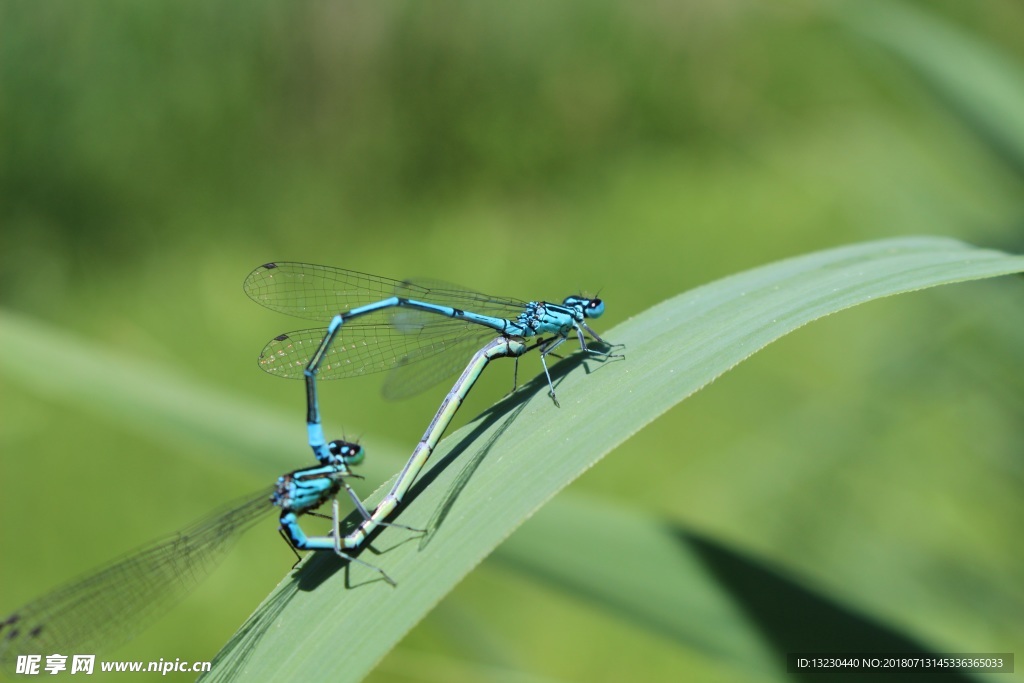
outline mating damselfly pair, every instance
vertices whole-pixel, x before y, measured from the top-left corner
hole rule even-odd
[[[371,569],[392,586],[396,582],[383,570],[353,556],[375,530],[385,526],[402,526],[388,521],[412,486],[464,399],[491,360],[503,357],[518,358],[531,349],[538,349],[552,401],[558,404],[546,357],[574,333],[583,351],[608,357],[610,352],[589,349],[584,334],[604,342],[585,322],[604,313],[602,300],[572,295],[559,304],[492,297],[441,282],[399,281],[337,268],[300,263],[281,262],[262,265],[245,278],[244,290],[253,300],[273,310],[329,324],[323,327],[282,334],[269,342],[258,359],[262,369],[281,377],[305,380],[307,439],[319,464],[280,476],[275,486],[143,548],[82,579],[24,606],[0,622],[0,664],[9,665],[20,655],[107,650],[127,640],[157,612],[205,578],[234,539],[270,510],[279,509],[280,532],[295,550],[329,551]],[[410,397],[465,367],[389,491],[373,511],[367,510],[346,480],[357,476],[350,469],[365,457],[362,446],[342,440],[325,441],[315,380],[342,378],[391,369],[383,391],[388,398]],[[306,536],[298,519],[331,502],[331,533],[321,536]],[[337,495],[344,488],[362,518],[358,526],[343,536]]]

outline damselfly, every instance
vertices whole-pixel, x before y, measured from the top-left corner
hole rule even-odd
[[[285,333],[271,340],[260,355],[259,366],[272,375],[306,379],[308,442],[320,460],[327,458],[316,388],[316,378],[333,379],[392,369],[383,391],[389,399],[414,395],[457,371],[468,354],[496,332],[506,338],[527,339],[538,338],[542,366],[547,377],[551,399],[558,405],[546,358],[574,332],[584,352],[611,355],[588,348],[585,333],[598,342],[605,343],[585,322],[604,314],[603,300],[576,295],[565,298],[561,304],[488,296],[446,283],[408,280],[400,281],[333,267],[293,262],[279,262],[262,265],[247,276],[243,289],[255,301],[271,309],[294,316],[328,322],[327,327]],[[437,356],[431,364],[416,363]]]
[[[355,476],[348,467],[362,461],[365,452],[360,445],[337,440],[328,445],[334,462],[298,470],[281,476],[270,490],[265,490],[214,513],[172,535],[141,548],[106,567],[27,604],[0,621],[0,662],[6,669],[21,655],[93,653],[109,650],[131,639],[170,605],[180,599],[210,573],[238,537],[271,510],[280,509],[280,531],[296,550],[332,551],[348,561],[358,562],[379,573],[386,582],[395,584],[384,571],[346,553],[338,531],[340,522],[337,495],[344,487],[366,519],[370,517],[345,479]],[[327,502],[332,501],[332,533],[328,536],[306,536],[297,520]]]

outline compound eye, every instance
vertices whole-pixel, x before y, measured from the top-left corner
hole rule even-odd
[[[604,311],[604,302],[600,299],[591,299],[588,303],[584,310],[585,315],[588,317],[595,318],[601,316]]]

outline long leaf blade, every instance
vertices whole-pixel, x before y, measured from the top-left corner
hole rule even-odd
[[[602,362],[577,356],[558,365],[557,379],[562,409],[552,409],[541,381],[535,380],[442,443],[435,455],[434,467],[418,482],[399,517],[402,523],[430,530],[422,540],[391,529],[374,540],[380,554],[362,556],[384,566],[400,582],[396,590],[325,555],[312,557],[268,598],[216,660],[212,679],[229,679],[252,671],[271,677],[358,680],[464,576],[540,506],[612,449],[665,411],[769,343],[811,321],[866,301],[934,286],[1024,271],[1024,258],[940,238],[906,238],[860,244],[794,258],[729,277],[670,299],[606,333],[607,339],[625,344],[626,360]]]

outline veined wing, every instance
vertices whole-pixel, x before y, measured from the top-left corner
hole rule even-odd
[[[343,325],[322,359],[317,375],[318,379],[337,379],[374,373],[403,367],[415,362],[445,354],[437,369],[424,369],[424,375],[400,395],[407,396],[417,393],[450,375],[468,360],[471,351],[461,359],[459,351],[466,346],[481,345],[485,339],[497,336],[495,330],[461,320],[405,309],[384,309]],[[270,374],[291,379],[304,378],[304,371],[326,334],[325,327],[285,333],[271,340],[262,351],[259,358],[260,367]],[[450,351],[454,360],[446,360]]]
[[[451,284],[430,280],[408,280],[402,281],[334,267],[294,262],[277,262],[262,265],[249,274],[243,284],[243,289],[250,298],[271,310],[306,319],[325,321],[340,313],[393,296],[400,296],[500,317],[515,317],[526,304],[516,299],[492,297]]]
[[[445,339],[440,342],[445,347],[438,352],[433,348],[421,347],[414,349],[399,360],[387,377],[382,388],[382,395],[389,400],[400,400],[416,395],[463,370],[475,352],[482,348],[487,342],[499,335],[492,330],[478,326],[470,326],[463,337]],[[439,356],[430,363],[420,363],[416,362],[427,356]]]
[[[172,604],[182,598],[210,573],[237,538],[273,507],[269,489],[222,509],[175,534],[143,547],[91,575],[69,584],[19,609],[0,622],[0,664],[7,668],[22,654],[70,654],[107,651],[129,640]]]
[[[416,298],[426,291],[427,301],[434,303],[441,303],[480,314],[509,319],[515,318],[526,308],[527,302],[516,298],[498,297],[480,293],[457,285],[434,279],[420,278],[412,278],[403,281],[396,295],[411,298]]]

